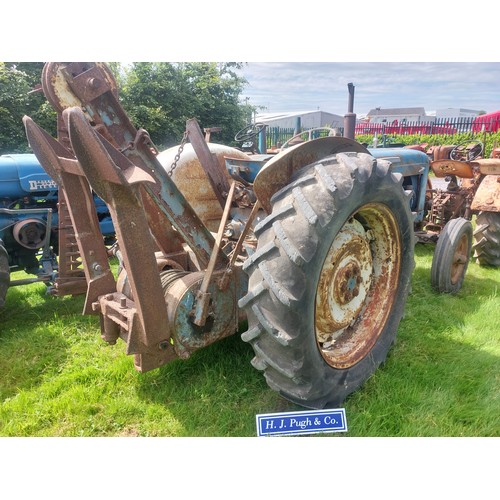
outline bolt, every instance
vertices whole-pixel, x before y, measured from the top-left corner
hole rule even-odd
[[[167,340],[166,340],[159,342],[158,346],[160,350],[167,350],[169,348],[170,344],[171,343]]]
[[[90,85],[88,86],[94,89],[98,89],[101,85],[101,81],[99,79],[92,77],[87,80],[87,84]]]

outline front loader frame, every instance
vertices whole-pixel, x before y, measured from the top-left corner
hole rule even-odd
[[[135,129],[118,101],[113,77],[106,66],[100,63],[48,63],[43,70],[42,85],[45,94],[54,108],[59,111],[71,145],[72,153],[40,128],[26,116],[24,120],[29,141],[42,166],[52,173],[67,196],[69,209],[73,216],[80,254],[88,259],[85,266],[89,285],[84,313],[100,313],[102,337],[112,344],[120,337],[127,342],[127,354],[135,354],[135,363],[138,370],[145,371],[158,367],[177,357],[188,357],[192,351],[204,344],[233,333],[237,328],[237,301],[244,291],[246,280],[238,269],[232,270],[230,282],[226,278],[222,287],[216,284],[219,277],[227,276],[228,257],[217,249],[216,240],[202,222],[155,157],[157,152],[145,130]],[[127,276],[115,283],[106,261],[104,243],[95,238],[95,225],[91,217],[91,227],[83,227],[79,219],[85,207],[89,207],[87,179],[91,187],[109,206]],[[225,203],[229,193],[226,177],[206,149],[197,124],[190,123],[188,131],[221,203]],[[185,328],[187,320],[198,309],[198,323]],[[203,279],[205,269],[211,265],[211,283]],[[181,327],[176,335],[172,326],[179,323]],[[203,306],[197,306],[193,301],[204,300]],[[200,335],[213,328],[213,335]],[[169,311],[167,301],[176,305]],[[194,271],[193,276],[185,276],[187,271]]]

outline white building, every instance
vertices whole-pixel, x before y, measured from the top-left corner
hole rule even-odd
[[[430,122],[435,120],[435,118],[427,115],[423,107],[415,107],[411,108],[377,108],[370,110],[366,117],[367,120],[371,123],[384,123],[391,124],[395,122],[400,124],[403,122]]]
[[[475,117],[479,115],[480,111],[461,108],[448,108],[436,110],[436,119],[445,118],[450,118],[471,117]]]
[[[339,115],[334,114],[318,110],[316,111],[289,112],[279,113],[261,113],[256,115],[255,120],[256,122],[265,123],[270,127],[291,128],[295,128],[297,123],[297,119],[300,118],[300,125],[302,129],[318,128],[319,127],[329,126],[333,128],[344,126],[344,117]]]

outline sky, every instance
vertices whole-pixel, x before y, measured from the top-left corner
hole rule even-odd
[[[241,74],[248,83],[242,95],[251,105],[265,108],[258,112],[286,112],[319,110],[343,116],[348,110],[348,83],[354,83],[354,113],[366,114],[373,108],[423,107],[427,113],[445,108],[462,108],[488,112],[500,110],[500,62],[279,62],[250,62],[245,64]]]

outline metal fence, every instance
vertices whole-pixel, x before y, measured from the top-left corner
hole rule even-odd
[[[459,133],[468,133],[466,132],[478,133],[483,131],[483,127],[486,132],[495,132],[499,130],[500,126],[500,116],[483,118],[479,116],[477,117],[445,118],[437,119],[431,122],[406,122],[398,123],[397,120],[391,123],[360,123],[356,124],[355,131],[355,135],[370,134],[397,134],[401,135],[420,134],[426,134],[430,135],[439,134],[447,134],[451,135]]]
[[[294,128],[268,127],[266,129],[267,148],[279,147],[292,137],[296,133]]]
[[[268,148],[278,148],[298,133],[295,128],[267,127],[266,130],[266,144]],[[328,130],[301,129],[300,133],[304,141],[308,139],[309,130],[313,130],[311,137],[313,139],[326,136],[329,134]],[[337,128],[337,129],[341,136],[343,133],[343,128]]]
[[[415,134],[426,135],[434,135],[443,134],[452,135],[460,133],[479,133],[483,131],[483,127],[485,132],[497,132],[500,128],[500,115],[495,117],[465,117],[448,119],[444,118],[429,122],[405,122],[401,123],[393,122],[389,124],[385,123],[357,123],[355,127],[355,135],[373,135],[375,134],[383,136],[388,135],[411,135]],[[297,133],[295,128],[266,127],[266,144],[267,148],[278,148],[294,136]],[[340,135],[343,135],[343,126],[336,129]],[[325,130],[324,134],[318,133],[317,137],[329,134]],[[309,129],[302,129],[301,133],[306,134]]]

